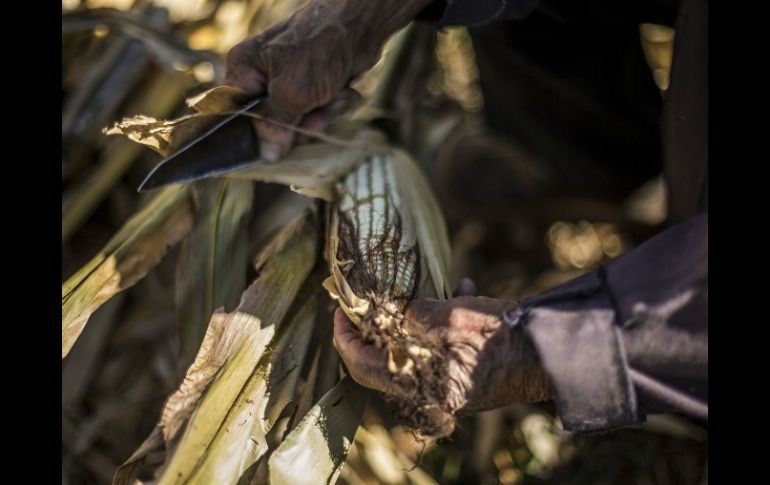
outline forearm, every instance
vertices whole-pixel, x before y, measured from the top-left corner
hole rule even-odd
[[[439,27],[454,26],[474,26],[487,25],[495,22],[525,18],[533,11],[539,2],[538,0],[436,0],[420,15],[420,19],[435,22]]]
[[[313,0],[296,12],[290,21],[302,26],[315,26],[319,28],[336,28],[343,32],[345,41],[354,52],[356,57],[356,71],[362,71],[369,68],[377,60],[381,48],[390,36],[413,20],[417,14],[433,1],[431,0],[381,0],[374,2],[359,0]]]
[[[669,229],[620,258],[605,269],[598,269],[549,292],[523,301],[514,314],[507,315],[508,324],[523,325],[538,352],[541,363],[551,382],[559,411],[567,429],[592,430],[628,425],[642,420],[646,411],[679,411],[707,420],[708,310],[708,215],[704,214]]]

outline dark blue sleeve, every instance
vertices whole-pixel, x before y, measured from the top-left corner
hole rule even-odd
[[[417,19],[433,21],[438,27],[457,26],[480,26],[506,20],[522,19],[529,15],[535,8],[540,0],[439,0],[433,4],[420,15]]]
[[[523,300],[517,309],[505,318],[509,325],[522,325],[535,347],[543,367],[550,379],[558,412],[566,429],[576,431],[595,431],[635,424],[643,421],[646,413],[677,412],[698,419],[708,421],[708,214],[704,213],[668,229],[623,256],[607,267],[595,270],[547,293]]]

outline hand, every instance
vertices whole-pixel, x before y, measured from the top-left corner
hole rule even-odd
[[[550,399],[551,395],[547,379],[539,364],[534,350],[520,328],[512,328],[503,323],[503,314],[514,306],[511,302],[483,297],[460,296],[446,301],[424,300],[413,302],[405,313],[405,325],[411,335],[418,334],[432,341],[446,351],[446,373],[449,377],[446,383],[447,404],[451,412],[458,415],[466,415],[519,402],[537,402]],[[346,365],[352,378],[360,384],[398,398],[398,392],[387,369],[387,358],[384,351],[364,342],[354,324],[350,322],[342,311],[337,310],[334,321],[334,344]]]
[[[260,34],[249,38],[232,48],[227,57],[227,72],[225,83],[254,95],[268,94],[268,98],[259,105],[258,114],[264,118],[314,131],[321,131],[337,116],[345,111],[360,98],[359,94],[347,86],[351,79],[375,65],[384,42],[391,34],[408,23],[431,0],[380,0],[376,2],[366,2],[358,0],[313,0],[296,12],[291,17]],[[267,160],[274,161],[286,154],[295,142],[295,132],[268,121],[254,121],[261,143],[262,155]]]

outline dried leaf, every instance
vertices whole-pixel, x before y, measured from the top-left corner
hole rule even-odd
[[[250,100],[252,96],[237,88],[229,86],[217,86],[193,97],[189,98],[186,102],[189,107],[194,108],[199,114],[218,114],[239,109]]]
[[[333,129],[329,134],[345,141],[339,143],[329,142],[313,143],[296,147],[278,163],[272,164],[263,163],[251,165],[242,169],[228,173],[227,177],[278,183],[291,186],[292,190],[308,196],[330,201],[337,197],[333,186],[360,162],[370,150],[372,146],[382,143],[384,138],[379,132],[365,128],[359,124],[358,131],[350,133],[350,126],[338,127],[336,133]]]
[[[268,344],[271,340],[315,262],[317,247],[317,232],[314,215],[308,212],[286,228],[277,237],[279,244],[271,246],[272,256],[267,258],[259,277],[243,294],[239,305],[231,314],[219,311],[213,315],[199,352],[180,387],[168,400],[163,409],[159,425],[167,443],[179,438],[158,483],[179,483],[190,479],[206,459],[206,454],[217,452],[212,446],[227,419],[242,411],[244,405],[264,406],[264,402],[247,403],[238,397],[255,391],[264,383],[264,368],[258,365]],[[184,432],[177,436],[188,418]],[[222,473],[232,472],[223,468]]]
[[[129,169],[141,151],[141,147],[121,139],[109,140],[105,148],[101,162],[82,183],[67,191],[62,198],[62,241],[66,241],[98,206],[111,189]],[[184,91],[189,88],[190,78],[181,75],[161,72],[150,78],[146,89],[128,105],[127,111],[132,112],[149,113],[154,116],[165,116],[174,109],[182,98]]]
[[[362,465],[366,468],[365,473],[374,475],[379,483],[409,483],[415,485],[436,485],[435,481],[423,470],[416,465],[409,457],[402,453],[390,434],[381,424],[369,424],[365,427],[360,427],[356,434],[355,444],[359,457],[353,468],[358,468]],[[348,463],[346,467],[352,464]]]
[[[360,422],[368,395],[366,391],[346,377],[327,393],[321,399],[289,434],[271,456],[269,462],[270,485],[292,485],[334,483],[341,469]]]
[[[171,33],[167,33],[154,27],[152,22],[148,22],[146,16],[134,11],[125,12],[113,9],[105,8],[101,9],[84,9],[62,15],[62,34],[91,29],[104,25],[115,27],[128,36],[142,42],[148,51],[160,64],[168,69],[176,70],[181,67],[190,67],[201,62],[210,62],[214,68],[216,81],[222,81],[224,73],[224,67],[221,56],[213,52],[192,49],[184,42],[177,38]]]
[[[152,269],[174,245],[187,235],[193,223],[192,206],[187,187],[171,186],[162,191],[126,223],[96,256],[62,285],[62,358],[66,356],[93,312],[114,295],[134,285]]]
[[[196,113],[189,114],[172,120],[160,120],[150,116],[140,115],[127,118],[115,123],[111,128],[104,128],[103,133],[107,135],[123,135],[135,142],[149,147],[165,157],[169,156],[181,147],[203,133],[224,114],[237,109],[249,99],[249,95],[236,88],[225,86],[218,86],[186,100],[187,105],[196,110]]]
[[[201,131],[200,124],[200,115],[189,115],[172,120],[160,120],[146,115],[138,115],[130,118],[126,118],[103,131],[107,135],[124,135],[131,140],[140,144],[146,145],[165,157],[171,155],[176,148],[172,144],[172,133],[189,132],[190,139]]]
[[[449,281],[450,250],[448,234],[445,221],[439,205],[427,180],[419,167],[406,152],[394,148],[392,161],[398,184],[397,188],[401,198],[401,205],[406,210],[402,213],[411,217],[412,223],[408,225],[415,230],[421,259],[420,267],[429,269],[430,283],[423,282],[418,289],[418,297],[448,298],[452,291]],[[423,278],[428,276],[427,272],[423,271]]]
[[[318,301],[319,277],[311,277],[305,283],[295,301],[296,311],[292,312],[277,328],[271,350],[265,353],[224,420],[201,462],[190,479],[194,483],[234,484],[268,449],[266,435],[272,428],[280,414],[293,396],[300,368],[309,342]]]
[[[134,477],[142,465],[147,455],[159,449],[163,446],[164,442],[160,428],[157,427],[152,430],[150,434],[134,453],[123,463],[117,468],[113,477],[112,485],[127,485],[133,482]]]
[[[212,179],[198,182],[191,186],[196,206],[195,222],[192,231],[183,244],[177,267],[176,284],[177,318],[180,342],[180,352],[179,363],[182,369],[186,369],[194,358],[214,310],[222,306],[229,310],[234,307],[246,285],[246,271],[249,257],[246,230],[252,206],[253,190],[251,182],[236,180]]]
[[[77,344],[73,346],[74,351],[69,353],[69,358],[62,362],[62,373],[61,382],[62,386],[61,399],[63,409],[74,409],[81,405],[81,401],[95,375],[98,370],[105,345],[118,319],[117,315],[122,305],[125,292],[117,295],[101,307],[100,311],[95,312],[93,316],[93,323],[83,330]]]

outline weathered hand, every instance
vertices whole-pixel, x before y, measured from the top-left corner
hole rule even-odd
[[[448,358],[446,362],[448,379],[446,383],[447,404],[454,414],[466,415],[519,402],[537,402],[550,399],[550,391],[547,379],[539,364],[534,350],[520,329],[507,326],[503,321],[503,314],[514,306],[511,302],[483,297],[461,296],[446,301],[430,300],[415,301],[406,311],[405,326],[411,335],[420,334],[444,349]],[[363,341],[354,324],[350,322],[342,311],[337,310],[334,323],[334,344],[346,365],[352,378],[363,386],[375,389],[398,398],[398,392],[387,369],[387,357],[383,351]]]
[[[313,0],[284,21],[258,35],[248,38],[237,45],[228,53],[226,83],[254,95],[268,94],[268,98],[259,107],[258,113],[264,118],[314,131],[321,131],[338,115],[344,112],[360,97],[357,92],[346,86],[352,79],[374,65],[384,43],[391,34],[404,25],[431,0],[381,0],[377,2],[364,2],[356,0]],[[263,157],[273,161],[284,155],[295,142],[295,132],[267,121],[254,121],[260,139]]]

